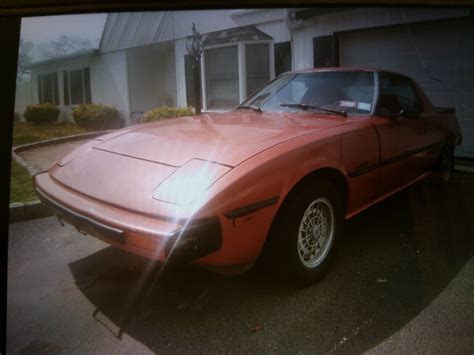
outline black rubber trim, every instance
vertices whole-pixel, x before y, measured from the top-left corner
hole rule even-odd
[[[424,147],[410,150],[405,153],[399,155],[371,165],[362,167],[358,169],[352,171],[348,173],[348,177],[356,177],[382,167],[396,162],[407,158],[423,151],[429,150],[442,144],[442,142],[438,142]]]
[[[119,229],[105,225],[90,218],[73,211],[70,209],[58,203],[47,196],[36,187],[36,191],[43,204],[53,210],[59,219],[67,222],[76,227],[80,231],[92,234],[97,234],[102,237],[123,243],[125,242],[124,232]]]
[[[165,254],[167,261],[174,264],[177,263],[185,263],[207,255],[220,249],[222,245],[222,231],[219,219],[216,217],[197,221],[184,226],[181,230],[177,232],[171,237],[167,241],[165,245]]]
[[[351,177],[355,177],[359,176],[381,167],[383,165],[379,162],[368,166],[365,166],[348,173],[348,176]]]
[[[438,142],[433,144],[432,144],[422,147],[423,148],[412,149],[400,155],[393,157],[382,162],[382,166],[386,165],[402,160],[411,156],[419,153],[433,148],[437,146],[441,146],[442,142]]]
[[[225,213],[225,216],[230,219],[234,219],[238,218],[243,217],[266,207],[276,204],[279,198],[279,196],[277,196],[272,198],[254,203]]]

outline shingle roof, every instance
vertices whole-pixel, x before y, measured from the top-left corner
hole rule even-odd
[[[244,26],[242,27],[232,28],[213,32],[206,34],[202,45],[206,46],[243,41],[252,41],[271,40],[272,37],[256,28],[255,26]]]

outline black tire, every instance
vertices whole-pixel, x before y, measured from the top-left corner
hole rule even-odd
[[[328,270],[341,234],[344,220],[343,202],[341,197],[340,188],[334,183],[320,179],[316,179],[296,189],[283,204],[273,224],[261,258],[265,270],[285,279],[296,286],[303,287],[312,284],[323,277]],[[300,227],[305,217],[307,222],[311,215],[306,214],[312,204],[316,207],[321,207],[328,216],[332,215],[333,221],[333,233],[323,233],[328,229],[322,229],[321,223],[314,222],[320,233],[317,237],[318,232],[311,233],[310,228],[308,233],[300,232]],[[320,245],[320,250],[326,250],[319,253],[320,260],[313,260],[314,265],[310,265],[312,253],[308,256],[309,260],[303,261],[303,245],[317,249],[316,244]],[[316,250],[313,258],[318,259]],[[326,238],[321,238],[322,234],[326,234]],[[324,240],[323,245],[318,243]],[[307,241],[311,239],[311,244]]]
[[[454,169],[454,153],[452,148],[445,144],[441,151],[434,169],[437,182],[444,184],[448,183],[451,179],[452,174]]]

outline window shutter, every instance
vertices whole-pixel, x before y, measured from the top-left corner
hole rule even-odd
[[[69,99],[69,85],[68,74],[70,74],[66,71],[63,71],[63,83],[64,99],[64,103],[67,107],[70,104]]]
[[[85,103],[89,104],[92,102],[91,97],[90,77],[90,72],[89,67],[84,67],[83,70],[85,90]]]

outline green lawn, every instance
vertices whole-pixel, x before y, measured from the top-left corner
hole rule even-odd
[[[13,146],[16,146],[43,140],[88,132],[87,130],[78,126],[77,124],[68,122],[68,123],[37,125],[22,122],[14,124],[13,137]]]
[[[12,159],[11,170],[10,195],[10,203],[17,202],[25,202],[33,200],[37,198],[32,184],[32,178],[25,169]]]
[[[14,124],[13,137],[13,146],[16,146],[40,141],[52,138],[55,138],[88,132],[86,130],[73,123],[67,123],[40,125],[34,125],[20,122]],[[17,202],[25,202],[33,200],[37,198],[32,185],[32,178],[25,169],[12,159],[11,171],[10,194],[10,203]]]

